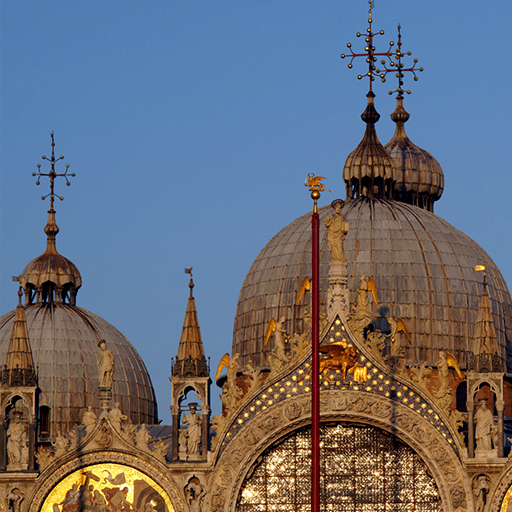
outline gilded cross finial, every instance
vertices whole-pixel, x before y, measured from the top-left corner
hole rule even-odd
[[[60,174],[55,171],[55,163],[60,160],[64,159],[63,155],[56,159],[54,149],[55,145],[54,138],[54,133],[52,130],[51,137],[51,143],[52,151],[50,159],[43,155],[42,159],[50,162],[51,167],[48,173],[41,172],[41,164],[37,164],[38,172],[33,172],[32,175],[37,177],[36,185],[40,185],[40,177],[45,176],[50,177],[50,192],[40,198],[43,200],[50,196],[50,211],[54,211],[54,198],[57,197],[62,201],[65,197],[61,196],[55,196],[54,182],[56,177],[64,177],[66,180],[66,185],[70,187],[70,183],[68,179],[68,170],[70,165],[66,164],[65,172]],[[74,177],[76,173],[71,173],[69,176]]]
[[[369,0],[369,8],[368,23],[369,25],[366,31],[365,42],[366,44],[364,53],[355,53],[352,49],[352,44],[348,42],[347,46],[352,54],[350,55],[341,54],[341,58],[345,60],[346,56],[351,58],[348,67],[352,69],[354,59],[361,57],[365,57],[368,65],[368,71],[366,74],[357,76],[358,80],[364,77],[369,77],[369,89],[372,93],[372,84],[377,76],[384,82],[386,73],[381,73],[379,69],[376,68],[377,57],[384,57],[388,59],[391,64],[394,53],[392,50],[394,42],[390,41],[388,51],[381,53],[377,53],[373,40],[376,35],[384,35],[384,31],[374,32],[372,30],[372,10],[374,7],[374,2]],[[363,35],[358,32],[355,37],[360,37]]]
[[[403,96],[403,93],[411,94],[411,90],[405,90],[401,87],[404,85],[403,77],[404,79],[404,72],[412,72],[414,81],[418,81],[417,71],[422,72],[423,68],[421,67],[417,68],[418,59],[413,59],[413,65],[409,67],[405,68],[402,59],[405,55],[409,56],[413,53],[409,51],[405,52],[402,52],[401,32],[401,27],[399,23],[398,28],[398,40],[396,50],[394,53],[395,62],[391,60],[388,68],[386,60],[382,60],[381,63],[384,67],[383,74],[387,75],[387,73],[396,72],[395,76],[398,78],[398,87],[393,91],[389,91],[390,95],[397,91],[399,96]]]

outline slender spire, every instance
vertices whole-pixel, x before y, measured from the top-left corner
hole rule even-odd
[[[397,177],[394,198],[399,201],[414,205],[433,212],[435,202],[441,197],[444,187],[444,174],[438,161],[427,151],[415,145],[407,136],[404,125],[409,119],[410,115],[405,109],[403,103],[405,93],[411,94],[411,90],[404,90],[404,72],[412,73],[414,81],[418,80],[417,72],[423,72],[423,67],[416,68],[418,60],[414,59],[412,65],[406,67],[402,61],[404,57],[412,55],[410,51],[404,52],[402,48],[400,25],[398,25],[398,42],[394,57],[396,62],[391,62],[389,66],[382,60],[385,74],[394,72],[398,80],[398,87],[393,91],[389,91],[390,95],[397,92],[396,98],[397,102],[395,111],[390,116],[396,125],[395,133],[390,141],[384,146],[393,158],[397,169]]]
[[[56,302],[65,303],[76,305],[76,295],[82,283],[80,273],[75,265],[71,261],[59,254],[56,248],[56,235],[60,232],[55,220],[54,200],[57,196],[61,201],[65,198],[55,195],[55,178],[64,177],[69,187],[68,172],[69,164],[67,164],[64,173],[56,173],[55,166],[57,161],[62,160],[65,156],[55,157],[55,144],[53,131],[51,137],[51,158],[42,155],[42,159],[50,162],[50,170],[46,173],[41,172],[41,164],[38,164],[38,172],[31,175],[37,176],[36,186],[40,184],[40,177],[49,177],[50,183],[50,192],[41,197],[42,201],[50,197],[50,208],[48,212],[48,220],[44,230],[47,237],[46,249],[43,254],[29,263],[25,268],[20,278],[20,282],[25,292],[27,306],[36,303],[44,303],[48,304]],[[74,172],[70,176],[75,177]]]
[[[194,283],[192,277],[192,268],[184,270],[191,276],[189,283],[190,294],[188,300],[182,332],[177,355],[172,372],[173,376],[194,377],[203,377],[208,376],[208,372],[199,325],[195,301],[193,294]]]
[[[499,355],[496,331],[495,332],[494,322],[490,300],[488,292],[488,286],[486,274],[484,269],[483,274],[483,293],[480,300],[480,307],[479,307],[477,324],[474,341],[473,351],[475,355],[480,355],[484,354],[491,355]]]
[[[15,312],[15,317],[4,368],[2,375],[2,383],[12,386],[32,386],[36,384],[34,367],[26,320],[22,303],[22,287],[18,290],[19,302]]]

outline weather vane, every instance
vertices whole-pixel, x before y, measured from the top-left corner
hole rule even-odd
[[[51,168],[48,173],[41,172],[41,164],[37,164],[38,172],[33,172],[32,176],[38,176],[36,183],[36,185],[40,185],[40,177],[45,176],[50,177],[50,192],[40,198],[43,200],[50,196],[50,210],[54,211],[54,198],[57,197],[62,201],[64,196],[55,196],[54,183],[56,177],[64,177],[66,180],[66,185],[70,187],[70,183],[68,179],[68,170],[70,165],[66,164],[65,172],[60,174],[55,171],[55,163],[60,160],[64,159],[63,155],[56,159],[54,152],[55,143],[54,140],[54,132],[52,131],[51,135],[52,143],[51,141],[52,151],[51,158],[47,158],[44,154],[41,158],[50,162]],[[71,173],[70,176],[74,177],[76,173]]]
[[[380,81],[385,82],[387,72],[382,72],[376,68],[377,57],[384,57],[388,59],[390,67],[395,65],[392,59],[395,54],[392,50],[394,43],[392,40],[389,44],[389,48],[387,52],[381,53],[376,52],[376,48],[373,44],[373,38],[377,35],[384,35],[384,31],[372,32],[372,10],[374,7],[374,2],[369,0],[369,12],[368,21],[369,25],[365,39],[366,44],[364,53],[355,53],[352,49],[351,43],[346,44],[352,54],[350,55],[341,54],[341,58],[352,57],[347,67],[352,68],[354,59],[361,57],[366,57],[366,61],[368,64],[368,72],[364,75],[358,75],[358,79],[365,77],[369,77],[369,90],[372,91],[372,83],[377,75],[382,80]],[[362,34],[358,32],[356,36],[361,38]]]
[[[393,91],[389,91],[390,95],[396,92],[402,97],[404,92],[411,94],[410,90],[405,91],[402,87],[404,84],[403,80],[404,76],[404,72],[410,72],[414,75],[413,79],[417,82],[418,78],[416,72],[422,72],[423,68],[421,67],[417,68],[418,59],[414,58],[412,66],[405,68],[402,62],[402,57],[411,55],[412,54],[409,50],[406,53],[402,52],[401,31],[400,33],[401,27],[399,23],[398,28],[398,40],[396,50],[394,53],[395,62],[391,61],[388,69],[387,65],[388,63],[384,60],[380,61],[384,68],[384,74],[396,71],[396,76],[398,79],[398,87]]]

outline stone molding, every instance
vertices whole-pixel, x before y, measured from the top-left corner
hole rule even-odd
[[[348,391],[341,394],[337,392],[324,393],[321,399],[321,416],[323,420],[350,421],[374,426],[397,436],[417,453],[429,468],[437,483],[443,505],[443,512],[473,512],[473,504],[471,486],[462,463],[447,440],[437,429],[407,406],[379,396]],[[245,477],[259,455],[278,440],[297,429],[310,423],[310,402],[308,397],[304,396],[299,398],[290,399],[258,416],[255,420],[246,424],[217,460],[210,481],[209,511],[214,512],[235,512],[237,499]]]

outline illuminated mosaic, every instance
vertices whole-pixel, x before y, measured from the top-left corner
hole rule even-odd
[[[170,500],[162,488],[149,477],[136,469],[131,467],[112,463],[103,463],[88,466],[72,473],[57,484],[49,494],[42,507],[41,512],[98,512],[125,511],[130,510],[144,512],[176,512]]]
[[[414,451],[395,437],[374,427],[336,424],[321,426],[321,512],[396,512],[400,511],[415,512],[436,512],[442,509],[437,487],[425,464]],[[311,470],[310,427],[296,432],[283,441],[267,450],[254,465],[244,483],[239,496],[237,512],[268,512],[272,511],[301,512],[310,512],[310,474]]]
[[[346,376],[347,380],[343,380],[341,370],[329,370],[326,376],[322,375],[320,379],[320,391],[338,391],[349,390],[378,395],[402,404],[416,413],[433,426],[447,441],[456,453],[457,448],[449,429],[443,422],[438,413],[422,396],[407,385],[383,370],[369,360],[361,353],[357,361],[359,367],[357,376],[349,371]],[[264,413],[273,406],[288,399],[310,394],[311,390],[310,356],[283,378],[264,389],[255,397],[248,404],[235,419],[221,444],[220,455],[225,450],[227,446],[246,422],[259,415]],[[322,345],[330,343],[343,343],[349,347],[353,346],[343,322],[337,317],[322,341]]]

